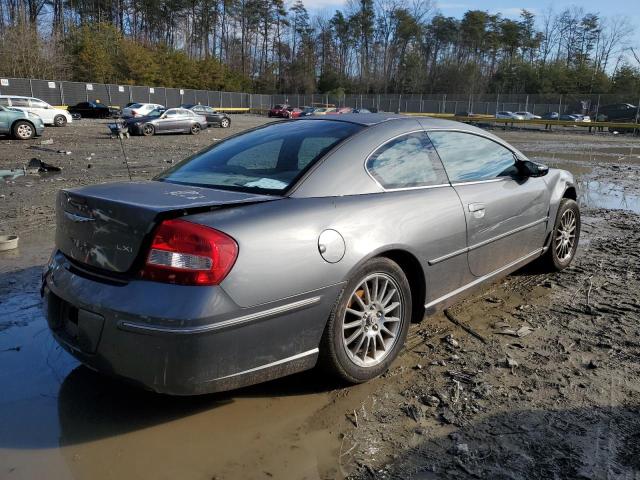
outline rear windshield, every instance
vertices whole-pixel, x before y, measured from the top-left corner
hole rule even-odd
[[[361,130],[362,126],[345,122],[318,120],[301,120],[292,122],[278,122],[225,140],[187,159],[159,175],[155,180],[198,186],[271,194],[281,194],[294,184],[310,166],[341,141]]]
[[[130,104],[129,108],[139,108],[143,106],[143,105],[139,103],[135,103],[131,105]]]

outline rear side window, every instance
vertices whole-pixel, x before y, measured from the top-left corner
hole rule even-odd
[[[40,99],[32,98],[31,101],[31,107],[34,108],[47,108],[48,106],[48,104]]]
[[[515,156],[510,150],[496,142],[481,136],[463,132],[437,131],[431,131],[428,135],[436,149],[451,182],[460,182],[479,181],[514,175],[518,172],[515,163]]]
[[[435,154],[433,146],[424,132],[416,132],[399,137],[383,145],[370,156],[366,165],[368,171],[378,182],[385,189],[407,188],[437,185],[448,183],[446,175],[439,160]]]
[[[282,193],[294,184],[304,173],[307,168],[321,158],[332,148],[347,138],[361,130],[362,126],[345,122],[318,120],[301,120],[293,122],[278,122],[222,141],[182,162],[158,176],[155,180],[191,185],[261,193]]]
[[[28,99],[24,98],[11,98],[11,100],[12,106],[17,107],[29,107],[29,103]]]
[[[4,97],[6,98],[0,98],[0,105],[3,106],[9,106],[9,103],[8,98]]]

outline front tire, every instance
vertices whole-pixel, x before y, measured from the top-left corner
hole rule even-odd
[[[571,199],[563,198],[560,203],[551,237],[549,248],[541,260],[545,269],[549,271],[559,271],[563,270],[569,266],[575,256],[579,240],[581,224],[579,207],[576,201]]]
[[[404,272],[395,262],[382,256],[369,261],[354,274],[347,284],[333,309],[324,332],[321,342],[320,364],[331,374],[350,383],[361,383],[374,378],[386,372],[403,347],[411,319],[412,300],[410,287]]]
[[[32,124],[26,121],[17,121],[13,126],[12,132],[14,137],[19,140],[28,140],[34,138],[36,134],[36,130]]]
[[[225,118],[223,118],[220,123],[220,127],[223,128],[229,128],[231,123],[229,119]]]
[[[53,122],[55,127],[62,127],[66,126],[67,122],[67,118],[63,115],[56,115]]]

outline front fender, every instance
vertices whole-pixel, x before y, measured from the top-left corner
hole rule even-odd
[[[560,202],[564,198],[570,198],[577,199],[578,189],[573,175],[568,171],[560,169],[550,168],[548,173],[544,178],[550,192],[549,220],[547,227],[547,234],[553,230]]]

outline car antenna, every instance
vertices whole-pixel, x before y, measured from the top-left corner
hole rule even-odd
[[[132,181],[131,175],[131,171],[129,168],[129,160],[127,157],[127,153],[124,148],[124,143],[121,138],[125,135],[119,134],[118,137],[120,140],[120,147],[122,150],[122,154],[124,157],[124,163],[127,167],[127,172],[129,175],[129,181]]]
[[[118,135],[124,159],[124,162],[126,166],[128,174],[129,180],[132,181],[132,178],[130,168],[128,162],[128,158],[125,149],[123,140],[124,134],[121,132],[119,132]]]

